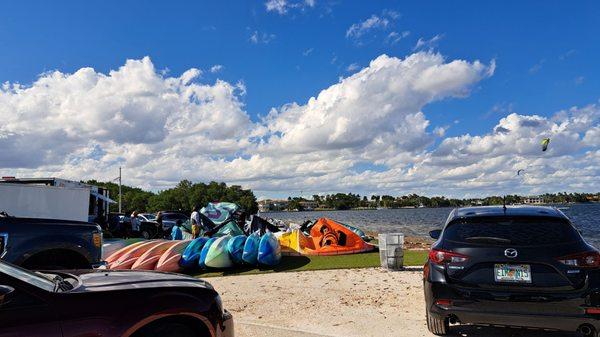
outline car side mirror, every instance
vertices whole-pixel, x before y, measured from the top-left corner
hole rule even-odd
[[[430,237],[436,240],[439,239],[440,236],[442,231],[439,229],[435,229],[437,230],[433,230],[429,232]]]
[[[4,285],[0,285],[0,305],[7,303],[10,301],[10,298],[13,293],[15,289],[9,286]]]

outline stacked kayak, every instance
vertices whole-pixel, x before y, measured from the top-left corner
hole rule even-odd
[[[265,265],[273,266],[279,264],[282,255],[281,252],[281,246],[278,240],[273,233],[268,232],[262,236],[259,243],[257,259],[258,263]]]
[[[337,255],[359,253],[370,251],[376,247],[365,242],[360,235],[346,226],[333,220],[326,218],[320,218],[310,228],[309,235],[305,235],[301,230],[295,229],[279,236],[279,241],[283,255]]]
[[[258,231],[248,236],[246,240],[243,248],[242,259],[245,263],[253,265],[257,264],[258,260],[258,253],[261,237]]]
[[[232,236],[228,235],[216,238],[209,239],[204,246],[199,257],[198,264],[200,268],[214,268],[219,269],[230,268],[235,266],[252,265],[259,265],[274,266],[280,263],[281,259],[281,247],[279,242],[273,234],[267,231],[261,238],[260,233],[256,232],[248,236],[242,235]]]
[[[181,270],[179,263],[183,251],[190,241],[151,240],[149,241],[141,241],[125,247],[115,252],[105,259],[109,269],[113,269],[122,270],[126,269],[143,270],[157,270],[171,272],[177,272]]]
[[[198,265],[199,263],[201,252],[205,245],[209,239],[205,237],[201,237],[191,241],[184,249],[179,264],[184,268],[192,268]]]
[[[180,263],[184,251],[189,244],[191,240],[182,240],[173,245],[171,245],[159,259],[154,270],[160,271],[173,272],[180,272],[183,268]]]
[[[208,250],[205,258],[203,262],[206,267],[217,268],[229,268],[233,266],[233,263],[230,255],[228,251],[228,244],[232,237],[228,235],[217,238],[210,246]]]

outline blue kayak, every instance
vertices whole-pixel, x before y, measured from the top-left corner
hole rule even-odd
[[[258,230],[249,236],[246,240],[244,247],[242,256],[242,260],[247,263],[253,265],[257,265],[258,251],[259,245],[261,237]]]
[[[218,238],[212,243],[204,261],[206,267],[222,269],[229,268],[233,266],[233,262],[228,252],[227,248],[229,241],[233,238],[230,236],[224,236]]]
[[[264,265],[273,266],[279,264],[281,259],[281,248],[280,244],[278,240],[273,233],[267,231],[262,237],[259,244],[258,255],[258,262]]]
[[[243,262],[242,257],[247,236],[243,235],[239,235],[230,239],[227,246],[227,250],[230,256],[232,261],[236,264],[242,264]]]
[[[190,243],[185,249],[179,263],[181,267],[188,268],[198,265],[199,260],[201,251],[204,246],[208,240],[208,238],[202,237],[192,240]]]
[[[203,247],[200,254],[198,262],[199,267],[203,269],[206,268],[205,261],[211,245],[212,245],[217,238],[211,238],[206,241],[206,242]]]

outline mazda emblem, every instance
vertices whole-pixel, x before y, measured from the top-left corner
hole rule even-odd
[[[507,258],[516,258],[518,255],[518,253],[516,249],[512,248],[509,248],[505,250],[504,253]]]

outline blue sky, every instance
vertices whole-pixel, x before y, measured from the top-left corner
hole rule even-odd
[[[475,1],[455,2],[421,1],[412,3],[392,1],[320,1],[312,8],[291,11],[285,15],[265,11],[265,1],[213,1],[144,2],[102,1],[91,6],[81,1],[24,1],[3,4],[0,14],[0,80],[30,84],[41,72],[58,69],[68,73],[88,65],[104,73],[121,65],[125,59],[150,56],[156,67],[178,74],[192,67],[206,68],[218,63],[224,66],[223,72],[204,79],[223,78],[229,81],[243,80],[249,92],[244,101],[251,116],[266,114],[270,108],[294,101],[303,102],[348,73],[345,68],[354,63],[362,67],[381,53],[401,57],[411,53],[418,39],[430,39],[437,35],[443,36],[435,48],[448,58],[491,60],[496,59],[498,66],[495,76],[481,84],[468,100],[452,100],[436,103],[426,108],[433,122],[451,123],[456,119],[462,122],[449,130],[450,134],[485,131],[497,121],[492,108],[545,115],[572,105],[586,104],[597,100],[600,72],[597,62],[600,57],[600,29],[596,21],[600,14],[600,4],[593,1],[583,2],[547,1],[543,6],[534,1],[510,1],[499,3]],[[363,46],[344,36],[349,26],[385,10],[397,11],[400,16],[389,29],[367,34]],[[252,44],[249,39],[254,31],[276,35],[268,44]],[[385,42],[385,33],[410,31],[410,36],[393,45]]]
[[[302,105],[325,89],[358,71],[382,54],[401,59],[421,50],[438,53],[448,60],[480,61],[486,65],[496,62],[494,74],[474,84],[466,97],[447,97],[429,102],[421,109],[429,121],[429,132],[436,127],[446,127],[445,137],[484,134],[491,131],[500,119],[512,113],[550,117],[559,110],[597,103],[599,96],[600,29],[597,23],[600,12],[599,2],[519,1],[488,2],[474,1],[451,2],[433,1],[404,2],[396,1],[289,1],[285,2],[285,12],[268,10],[266,1],[190,1],[164,2],[104,1],[91,4],[79,1],[21,1],[0,4],[0,81],[30,85],[42,74],[56,70],[69,75],[84,67],[93,67],[96,72],[106,74],[122,66],[126,60],[150,57],[156,70],[167,70],[163,75],[177,77],[192,67],[203,70],[197,82],[211,84],[220,79],[232,84],[242,82],[247,93],[238,97],[252,122],[259,122],[270,110],[294,102]],[[361,24],[373,16],[388,21],[355,34],[349,34],[350,27]],[[350,166],[377,171],[390,165],[361,160]],[[431,149],[444,140],[439,138],[427,146]],[[221,69],[212,73],[210,67],[221,64]],[[395,36],[404,36],[396,42]],[[419,39],[422,46],[416,49]]]

